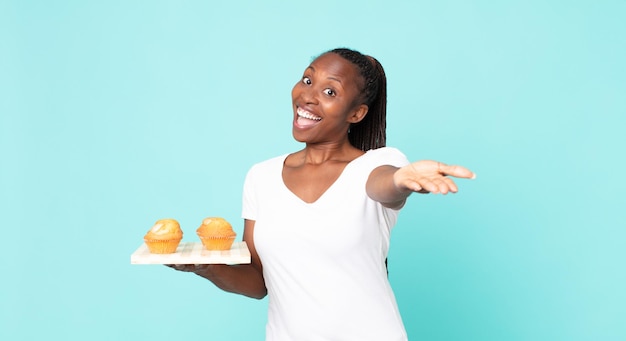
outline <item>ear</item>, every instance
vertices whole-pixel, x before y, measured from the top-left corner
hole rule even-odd
[[[362,105],[357,106],[352,113],[348,118],[349,123],[357,123],[361,121],[366,115],[368,111],[368,106],[364,104],[360,104]]]

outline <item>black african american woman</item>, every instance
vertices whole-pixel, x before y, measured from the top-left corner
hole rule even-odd
[[[208,279],[223,290],[256,298],[269,297],[268,320],[266,328],[266,341],[325,340],[391,341],[408,339],[387,275],[386,263],[391,231],[408,196],[413,192],[445,194],[459,190],[451,177],[473,178],[474,174],[466,168],[429,160],[410,163],[398,149],[385,147],[386,95],[386,78],[383,68],[376,59],[353,50],[340,48],[323,53],[310,64],[292,90],[293,112],[292,136],[304,145],[304,149],[255,164],[246,175],[243,193],[244,240],[251,251],[251,264],[231,266],[221,265],[182,265],[173,267],[182,271],[190,271]]]

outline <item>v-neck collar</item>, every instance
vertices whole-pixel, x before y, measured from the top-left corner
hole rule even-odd
[[[297,195],[286,185],[283,177],[283,173],[285,165],[285,161],[290,154],[285,154],[282,160],[279,174],[281,183],[283,188],[287,191],[296,199],[300,202],[306,205],[314,205],[318,203],[325,197],[326,197],[328,192],[330,192],[343,177],[347,170],[358,160],[364,157],[369,151],[367,151],[354,159],[348,162],[342,170],[338,177],[327,187],[317,199],[311,202],[307,202]]]

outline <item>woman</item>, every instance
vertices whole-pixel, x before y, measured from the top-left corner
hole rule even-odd
[[[380,341],[406,340],[407,336],[387,277],[386,262],[391,230],[406,199],[413,192],[444,194],[458,190],[450,176],[473,179],[474,175],[469,169],[433,161],[409,162],[399,150],[385,147],[386,93],[386,78],[382,67],[376,59],[348,49],[335,49],[319,56],[306,69],[302,78],[292,89],[293,111],[293,137],[306,145],[304,149],[256,164],[249,171],[244,185],[243,200],[244,236],[251,253],[251,264],[232,266],[218,265],[174,266],[177,270],[193,272],[208,279],[224,290],[260,299],[269,294],[269,306],[266,340],[371,340]]]

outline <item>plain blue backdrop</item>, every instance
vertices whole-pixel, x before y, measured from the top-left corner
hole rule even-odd
[[[0,218],[1,226],[0,340],[62,339],[67,340],[263,340],[267,299],[259,301],[225,293],[199,277],[160,266],[130,265],[130,256],[156,219],[168,217],[179,219],[187,241],[196,241],[195,230],[205,216],[220,215],[231,221],[241,236],[243,225],[240,216],[241,187],[246,172],[253,163],[303,147],[291,139],[291,88],[314,56],[343,45],[377,57],[386,69],[388,80],[388,145],[401,149],[411,160],[432,159],[465,165],[478,173],[476,181],[459,180],[460,193],[446,196],[414,195],[405,207],[391,238],[390,275],[410,340],[626,340],[626,220],[623,177],[626,118],[626,2],[622,1],[440,1],[221,1],[0,1]]]

